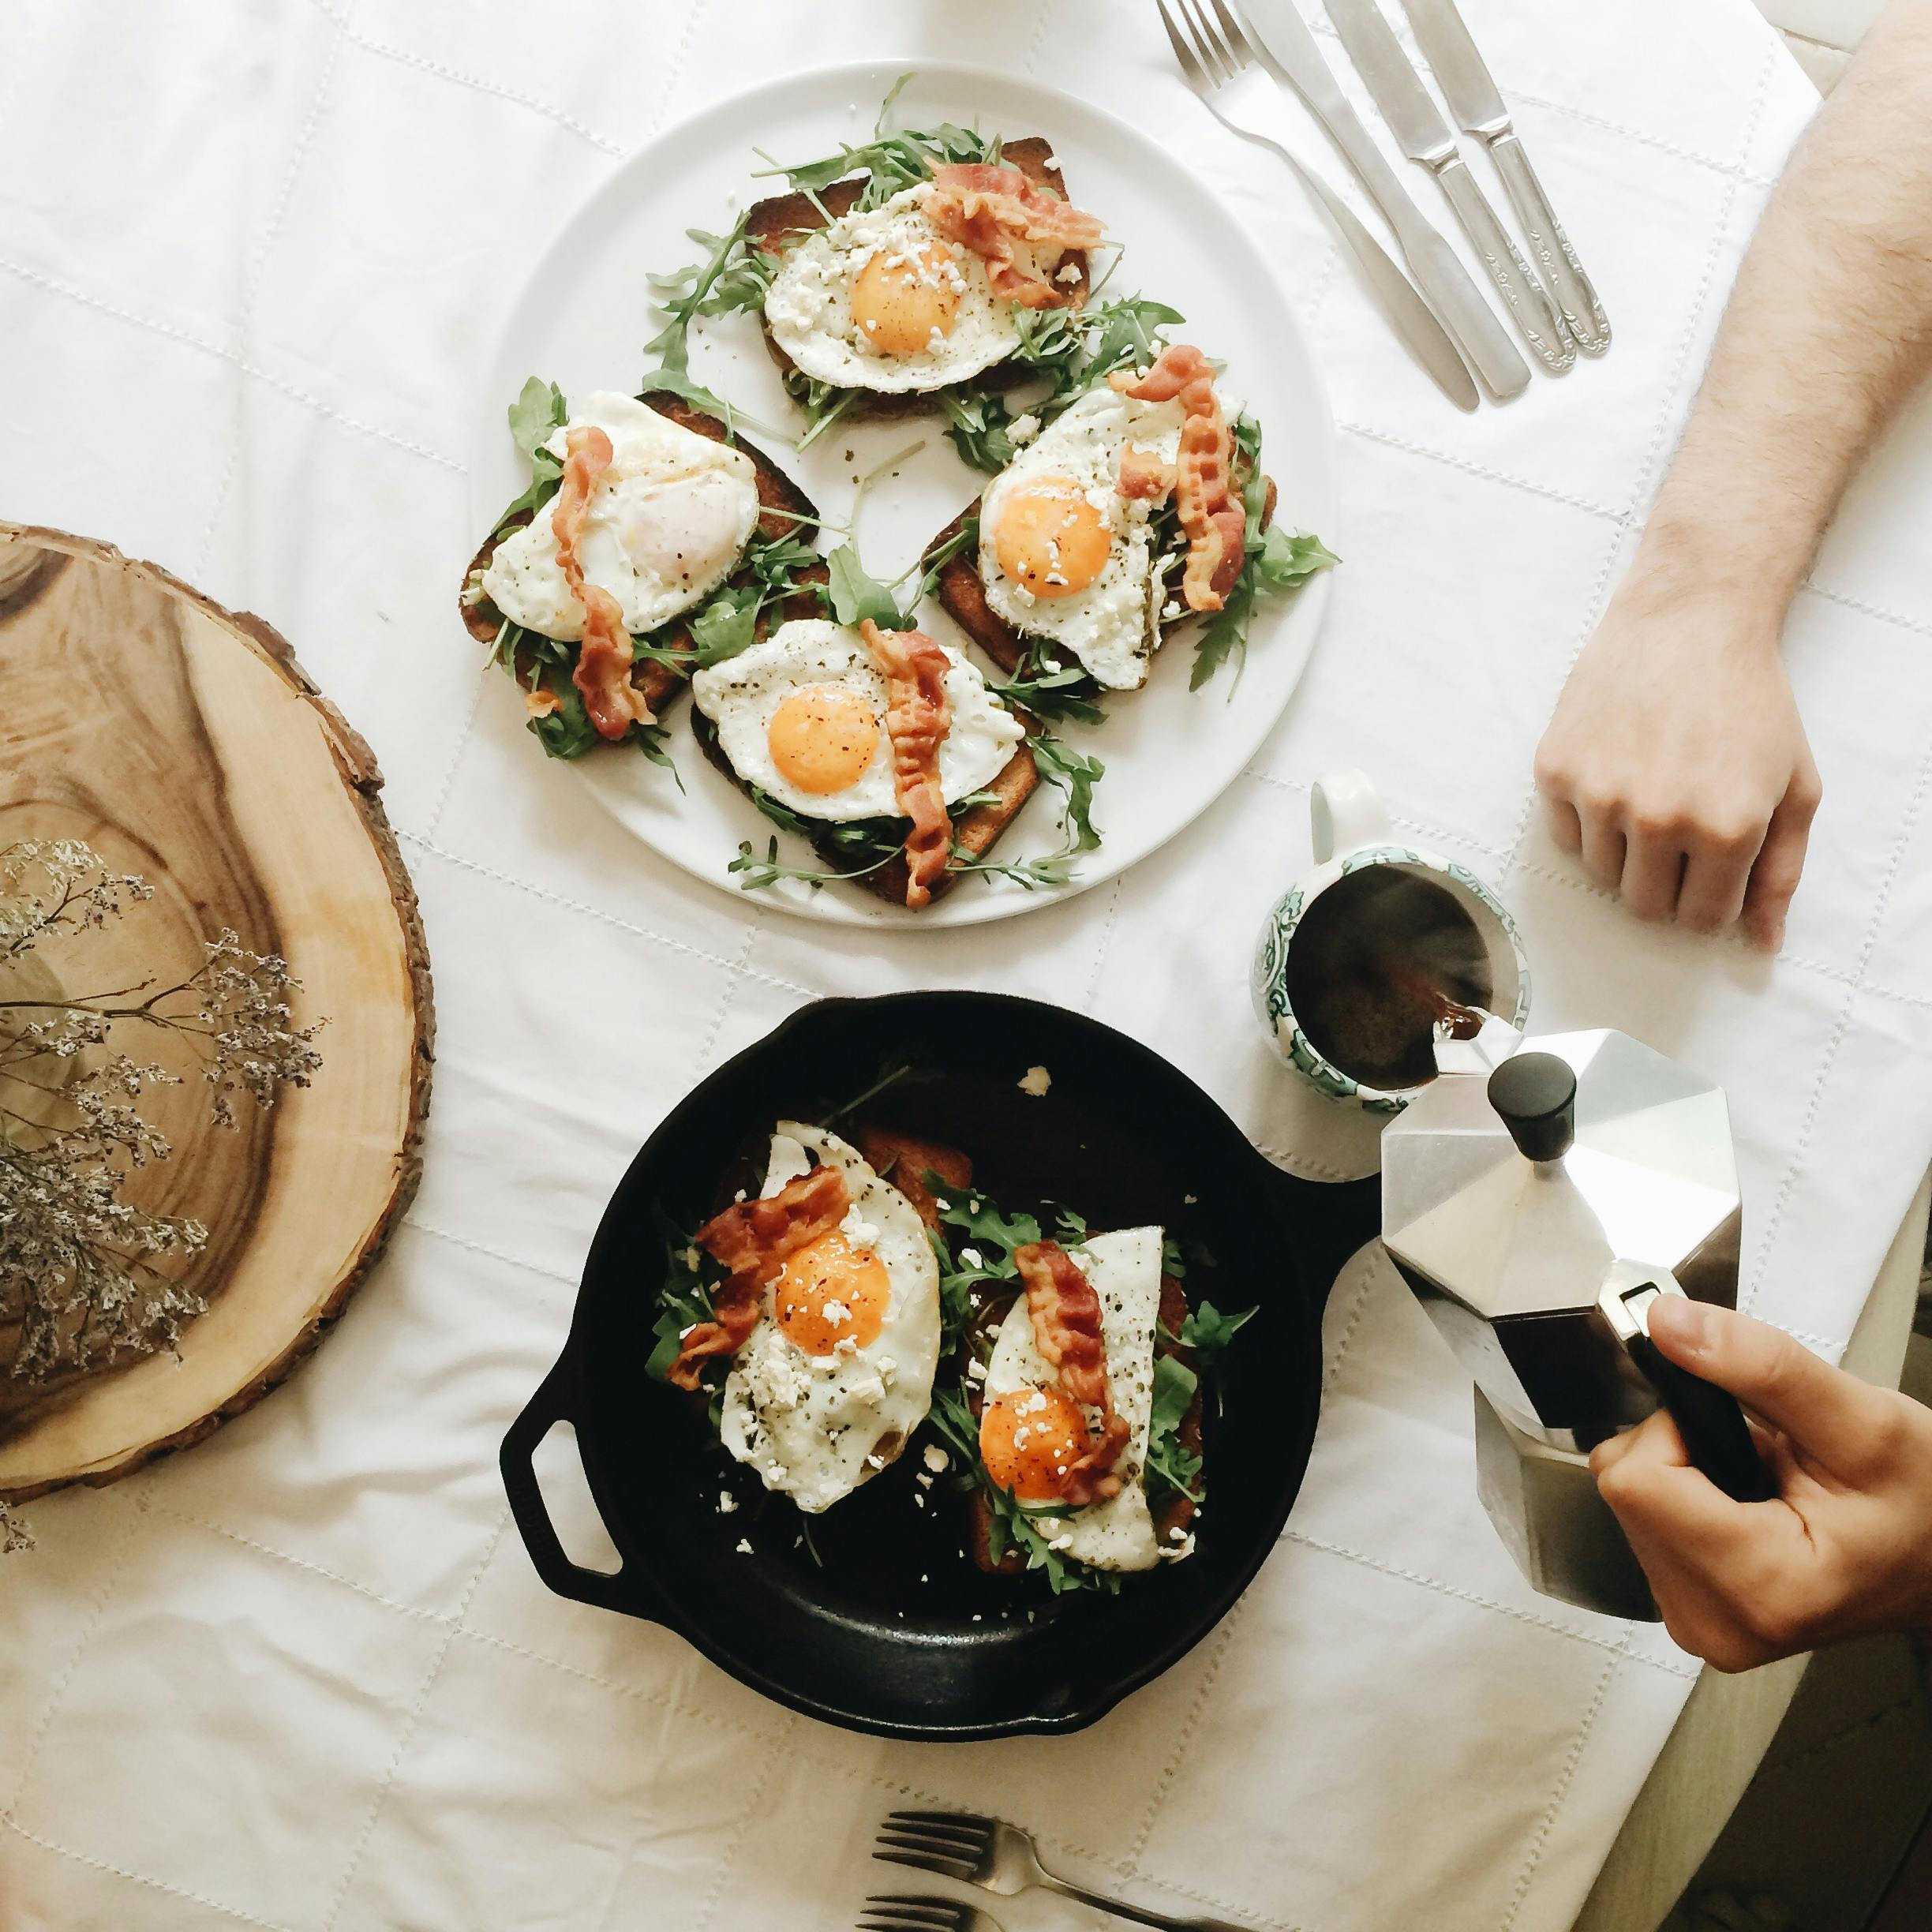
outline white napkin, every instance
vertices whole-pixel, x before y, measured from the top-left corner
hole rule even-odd
[[[1814,96],[1745,0],[1469,0],[1468,13],[1618,331],[1610,358],[1466,421],[1393,346],[1294,186],[1212,123],[1177,80],[1151,9],[1095,0],[561,8],[484,0],[257,0],[248,7],[25,0],[0,23],[0,514],[106,537],[270,618],[378,750],[429,923],[441,1027],[427,1179],[410,1221],[328,1342],[286,1388],[203,1446],[132,1481],[36,1505],[42,1549],[0,1572],[0,1882],[17,1926],[778,1929],[841,1927],[886,1871],[863,1855],[878,1815],[904,1799],[979,1804],[1024,1822],[1082,1876],[1173,1908],[1314,1932],[1567,1926],[1694,1674],[1663,1638],[1539,1601],[1519,1582],[1473,1499],[1467,1383],[1386,1274],[1365,1264],[1338,1288],[1328,1317],[1329,1406],[1290,1533],[1237,1612],[1187,1660],[1085,1736],[959,1749],[883,1745],[780,1713],[653,1629],[549,1597],[506,1525],[495,1447],[556,1351],[597,1212],[637,1144],[691,1083],[813,993],[942,983],[1008,987],[1093,1011],[1173,1055],[1266,1145],[1281,1145],[1289,1092],[1245,1006],[1245,954],[1262,910],[1305,854],[1305,781],[1335,763],[1367,764],[1416,837],[1492,878],[1520,914],[1538,976],[1537,1025],[1623,1025],[1727,1084],[1746,1178],[1745,1298],[1835,1353],[1932,1148],[1932,873],[1922,806],[1932,759],[1932,436],[1922,411],[1861,484],[1793,617],[1789,650],[1828,794],[1783,960],[1637,927],[1544,845],[1530,815],[1530,751],[1667,459],[1746,238]],[[940,948],[797,924],[668,871],[531,754],[514,705],[454,620],[453,582],[472,545],[462,477],[488,344],[548,234],[619,156],[717,94],[816,62],[889,53],[996,62],[1071,90],[1153,130],[1237,205],[1297,285],[1342,423],[1342,571],[1309,677],[1271,747],[1204,821],[1114,888]],[[1050,1901],[1002,1902],[1009,1929],[1063,1923]]]

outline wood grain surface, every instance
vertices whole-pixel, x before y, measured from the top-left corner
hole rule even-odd
[[[414,893],[380,802],[380,775],[367,746],[315,689],[281,638],[256,617],[226,612],[160,570],[81,538],[0,522],[0,846],[31,838],[77,837],[154,886],[154,897],[102,928],[35,954],[71,996],[184,977],[200,962],[202,940],[231,927],[248,949],[284,955],[301,983],[297,1023],[322,1019],[322,1065],[309,1089],[286,1091],[271,1111],[239,1101],[234,1132],[214,1127],[193,1043],[123,1028],[117,1043],[182,1076],[143,1106],[174,1142],[174,1157],[131,1177],[126,1194],[152,1210],[196,1216],[209,1227],[207,1248],[180,1269],[208,1305],[171,1354],[136,1359],[52,1383],[32,1383],[7,1373],[15,1335],[0,1325],[0,1495],[19,1500],[73,1481],[110,1481],[161,1451],[195,1442],[273,1387],[317,1341],[366,1272],[415,1190],[434,1030],[428,960]]]

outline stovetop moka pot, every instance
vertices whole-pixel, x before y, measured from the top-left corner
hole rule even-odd
[[[1389,1255],[1474,1380],[1479,1488],[1485,1507],[1527,1579],[1544,1594],[1616,1616],[1654,1619],[1657,1613],[1642,1571],[1587,1470],[1592,1447],[1665,1405],[1679,1425],[1694,1462],[1729,1494],[1749,1500],[1769,1495],[1768,1480],[1735,1398],[1668,1361],[1648,1339],[1648,1309],[1661,1294],[1735,1305],[1742,1205],[1723,1090],[1625,1034],[1602,1029],[1540,1039],[1490,1068],[1479,1053],[1443,1058],[1443,1070],[1383,1132],[1382,1237]]]

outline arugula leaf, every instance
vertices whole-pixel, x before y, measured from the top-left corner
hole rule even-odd
[[[749,840],[740,841],[737,856],[727,867],[728,874],[736,876],[742,891],[764,890],[781,879],[800,879],[816,889],[826,883],[862,878],[880,870],[899,856],[902,848],[897,844],[868,863],[846,871],[792,867],[778,861],[777,842],[775,837],[769,841],[766,856],[761,859]]]
[[[1063,719],[1095,725],[1104,721],[1106,712],[1094,695],[1099,688],[1077,659],[1054,659],[1053,669],[1045,669],[1045,647],[1035,640],[1028,644],[1012,676],[1003,680],[987,678],[987,687],[1010,705],[1027,710],[1038,718],[1050,721]]]
[[[1008,432],[1013,419],[1002,395],[962,386],[936,391],[936,398],[949,422],[948,435],[964,461],[989,474],[998,474],[1013,461],[1017,451]]]
[[[1155,1492],[1156,1485],[1187,1496],[1197,1503],[1204,1499],[1204,1489],[1199,1481],[1203,1458],[1181,1445],[1178,1432],[1200,1386],[1197,1374],[1172,1355],[1158,1355],[1155,1365],[1148,1447],[1145,1466],[1151,1503],[1158,1508],[1161,1499]]]
[[[882,629],[897,631],[907,627],[889,589],[865,573],[853,546],[849,542],[831,552],[826,560],[829,573],[828,591],[833,613],[841,623],[854,626],[868,619]]]
[[[653,1205],[653,1219],[665,1248],[665,1275],[657,1294],[657,1312],[653,1327],[657,1342],[645,1365],[647,1376],[663,1382],[680,1352],[683,1331],[692,1325],[713,1319],[714,1311],[711,1290],[724,1272],[708,1255],[696,1247],[691,1236],[677,1227],[660,1207]]]
[[[806,376],[794,369],[784,378],[784,386],[803,409],[807,428],[795,445],[801,453],[857,404],[864,392],[858,388],[836,386]]]
[[[519,450],[527,458],[534,459],[539,453],[539,446],[567,421],[567,406],[558,386],[532,376],[507,410],[508,425]]]
[[[948,122],[927,130],[905,129],[887,133],[885,125],[897,97],[912,76],[902,74],[884,99],[871,141],[858,147],[845,144],[833,155],[794,166],[773,163],[761,174],[784,176],[792,189],[814,197],[837,182],[862,173],[867,178],[856,207],[862,211],[876,208],[904,189],[930,178],[936,165],[949,162],[998,161],[1001,141]]]
[[[1266,497],[1266,480],[1261,467],[1261,431],[1254,417],[1244,413],[1234,425],[1233,439],[1237,458],[1247,465],[1242,499],[1246,517],[1242,571],[1234,586],[1198,637],[1189,688],[1197,691],[1230,658],[1238,668],[1245,656],[1254,605],[1260,589],[1279,590],[1296,586],[1316,571],[1340,560],[1315,537],[1305,533],[1262,532],[1261,518]]]
[[[581,694],[567,674],[560,675],[548,666],[539,681],[557,695],[560,708],[545,716],[530,717],[527,728],[538,739],[549,757],[571,760],[583,756],[601,742]]]
[[[641,380],[637,393],[639,400],[653,394],[673,394],[730,425],[735,418],[731,406],[705,386],[696,382],[684,370],[661,367],[648,373]]]
[[[1007,1216],[983,1194],[975,1190],[957,1191],[929,1169],[920,1178],[934,1196],[942,1222],[970,1237],[981,1258],[977,1271],[978,1279],[1008,1280],[1017,1278],[1017,1268],[1013,1259],[1014,1250],[1042,1239],[1037,1218],[1024,1213]]]
[[[1273,589],[1292,588],[1321,569],[1337,565],[1341,560],[1325,546],[1319,538],[1306,532],[1289,533],[1281,526],[1271,526],[1265,534],[1255,565],[1261,581]]]
[[[684,662],[691,669],[710,667],[739,654],[755,641],[758,620],[764,599],[759,590],[748,586],[722,591],[690,620],[688,627],[692,645]]]
[[[668,750],[669,728],[661,723],[635,724],[629,736],[649,761],[669,770],[681,793],[684,791],[681,775]]]
[[[1204,1369],[1213,1368],[1234,1335],[1256,1312],[1252,1308],[1232,1315],[1224,1315],[1204,1299],[1184,1322],[1178,1340],[1184,1346],[1193,1350]]]
[[[948,859],[948,870],[1005,877],[1030,890],[1067,884],[1074,875],[1078,856],[1099,847],[1102,839],[1091,818],[1093,789],[1106,769],[1099,758],[1075,751],[1058,739],[1043,732],[1028,740],[1043,778],[1065,792],[1061,823],[1067,842],[1058,851],[1033,859],[1004,861],[973,854],[955,841]]]
[[[1178,1280],[1185,1280],[1187,1271],[1186,1264],[1181,1244],[1174,1237],[1169,1235],[1163,1239],[1162,1260],[1163,1273]]]

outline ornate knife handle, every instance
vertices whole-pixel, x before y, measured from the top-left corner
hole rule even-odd
[[[1576,352],[1556,306],[1515,246],[1459,155],[1453,155],[1436,170],[1444,193],[1483,261],[1492,281],[1508,303],[1520,332],[1550,373],[1563,373],[1574,364]]]
[[[1589,356],[1601,356],[1610,346],[1611,328],[1597,294],[1556,216],[1518,136],[1507,128],[1487,142],[1535,256],[1542,268],[1578,349]]]

